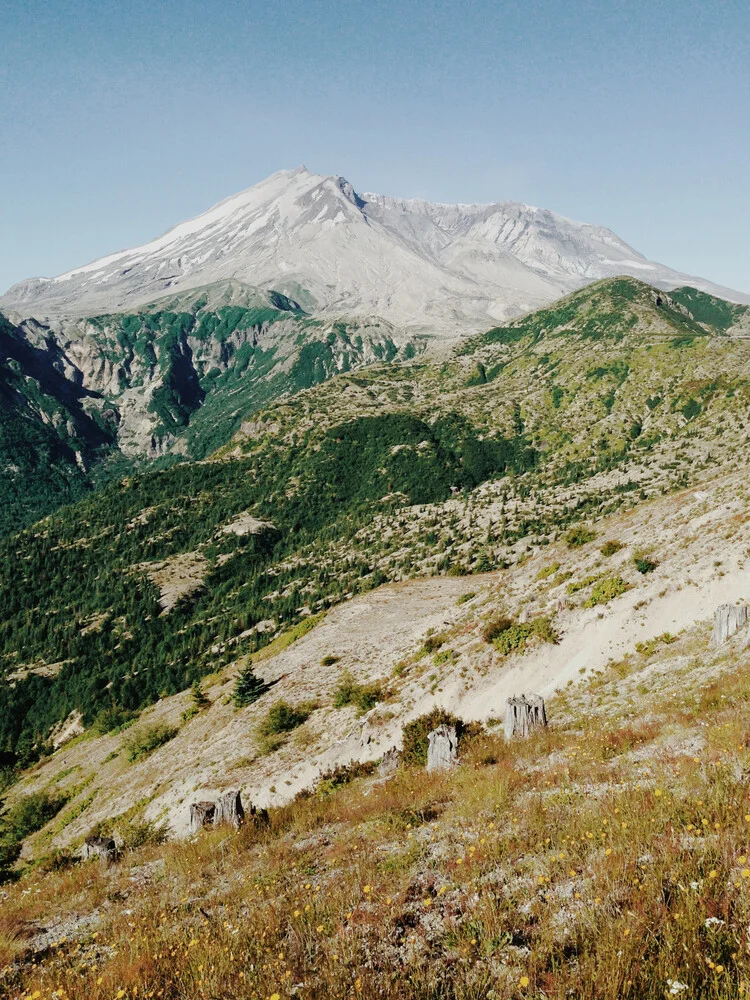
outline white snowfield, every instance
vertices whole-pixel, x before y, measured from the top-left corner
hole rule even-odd
[[[328,316],[379,316],[404,329],[454,336],[482,329],[547,303],[596,279],[627,273],[665,289],[687,284],[734,301],[750,303],[750,296],[680,273],[643,257],[606,228],[575,222],[545,210],[511,202],[482,205],[447,205],[368,194],[358,195],[345,178],[319,175],[301,167],[279,172],[140,247],[116,253],[51,279],[35,278],[16,284],[0,300],[0,310],[37,318],[86,315],[132,309],[165,295],[231,279],[284,293],[310,311]]]

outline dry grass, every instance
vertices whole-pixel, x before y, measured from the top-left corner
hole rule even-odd
[[[661,686],[651,696],[649,718],[630,718],[626,694],[635,677],[619,678],[618,665],[552,704],[552,717],[566,720],[528,741],[508,745],[493,733],[474,739],[458,770],[443,776],[405,768],[389,780],[362,778],[324,797],[313,795],[272,811],[269,828],[246,827],[237,835],[215,830],[192,843],[173,843],[129,853],[120,865],[106,871],[91,863],[48,873],[37,869],[6,890],[0,922],[0,994],[8,997],[135,998],[328,998],[464,1000],[529,997],[653,1000],[667,996],[737,998],[750,989],[750,799],[747,782],[750,682],[740,658],[724,657],[713,676],[705,677],[693,656],[688,669],[675,667],[696,644],[690,635],[669,646]],[[624,686],[607,715],[590,713],[591,699],[611,678]]]

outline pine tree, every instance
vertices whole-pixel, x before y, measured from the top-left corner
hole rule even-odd
[[[268,687],[263,681],[255,676],[253,672],[252,665],[249,664],[242,668],[236,679],[233,696],[233,701],[236,707],[240,708],[251,704],[257,700],[264,694]]]

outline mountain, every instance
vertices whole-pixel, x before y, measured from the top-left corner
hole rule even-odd
[[[202,461],[186,461],[165,469],[136,468],[14,537],[0,540],[0,748],[34,747],[72,713],[89,725],[111,706],[129,714],[268,644],[274,637],[379,584],[424,575],[478,573],[514,564],[536,548],[550,545],[581,518],[595,519],[708,478],[748,460],[746,414],[750,383],[750,311],[686,288],[667,295],[631,278],[599,281],[546,309],[459,344],[443,358],[425,355],[403,364],[377,364],[346,372],[272,403],[242,423],[231,441]]]
[[[0,476],[5,502],[0,513],[0,533],[25,525],[83,493],[107,474],[122,474],[123,465],[152,459],[201,458],[227,442],[255,410],[337,374],[377,362],[408,359],[424,349],[423,338],[409,337],[382,320],[323,320],[310,316],[288,297],[232,281],[171,295],[129,313],[111,313],[64,320],[26,319],[16,326],[0,313]]]
[[[167,466],[143,462],[0,544],[0,995],[11,997],[228,997],[495,998],[588,996],[593,1000],[659,1000],[667,995],[740,997],[748,980],[747,929],[748,622],[740,626],[748,591],[750,309],[684,286],[668,292],[622,276],[596,282],[549,306],[436,352],[324,374],[356,335],[310,319],[292,299],[246,286],[213,286],[128,314],[105,314],[68,346],[41,325],[0,325],[0,387],[17,420],[87,439],[86,416],[105,404],[74,375],[86,335],[95,339],[104,385],[124,380],[158,404],[150,434],[188,443],[197,389],[190,372],[222,362],[212,424],[235,408],[254,412],[217,451]],[[258,406],[264,380],[232,376],[232,360],[283,325],[321,354],[301,371],[322,379]],[[503,738],[505,699],[522,693],[544,696],[550,725],[526,738]],[[240,789],[247,813],[243,828],[191,829],[192,806]],[[446,772],[425,774],[428,734],[442,722],[456,726],[459,760]],[[99,865],[80,863],[86,837],[115,838],[118,855]],[[717,606],[742,629],[720,646],[708,639]],[[294,349],[279,367],[300,363]]]
[[[328,317],[380,317],[398,327],[451,337],[474,331],[554,301],[562,295],[598,279],[625,273],[662,288],[690,285],[726,299],[750,303],[750,298],[647,260],[606,228],[574,222],[551,212],[516,203],[480,205],[444,205],[356,192],[346,179],[315,174],[303,168],[282,171],[140,247],[116,253],[53,278],[35,278],[13,286],[0,300],[0,309],[20,319],[130,312],[165,294],[233,280],[282,293],[309,312]]]

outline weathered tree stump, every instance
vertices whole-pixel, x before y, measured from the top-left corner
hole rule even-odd
[[[226,823],[231,824],[235,829],[239,829],[245,818],[245,814],[242,803],[240,790],[236,791],[228,791],[219,796],[215,804],[213,819],[213,823],[215,826]]]
[[[102,863],[109,864],[115,862],[118,857],[118,851],[114,839],[104,837],[90,836],[85,839],[82,851],[82,857],[84,861],[98,858]]]
[[[537,695],[528,697],[523,696],[508,698],[506,704],[504,727],[506,741],[515,737],[528,737],[534,729],[546,727],[547,721],[544,699]]]
[[[716,647],[722,644],[747,623],[748,619],[748,609],[746,605],[739,605],[723,604],[718,606],[715,612],[715,620],[710,645]]]
[[[428,749],[427,772],[448,770],[456,763],[457,757],[458,742],[456,728],[444,724],[428,734]]]
[[[378,768],[378,775],[381,777],[389,776],[395,773],[398,767],[401,755],[399,750],[395,747],[392,747],[384,754],[380,761]]]
[[[269,826],[270,820],[267,809],[257,807],[251,804],[249,813],[250,817],[250,822],[257,828]]]
[[[190,804],[190,830],[191,834],[197,833],[206,826],[213,823],[215,812],[215,803],[211,801],[201,801]]]

